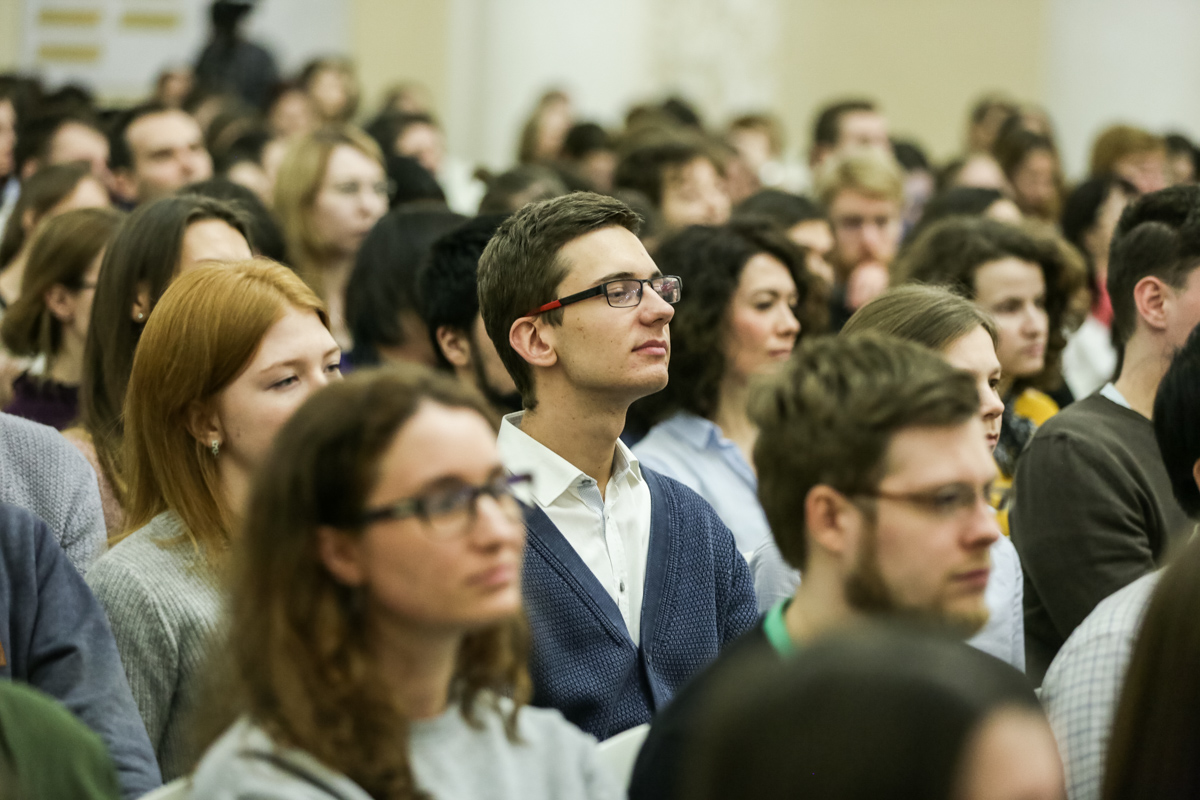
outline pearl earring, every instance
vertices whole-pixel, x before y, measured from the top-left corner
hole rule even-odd
[[[138,312],[137,317],[137,321],[141,322],[142,321],[144,320],[144,313],[140,312]]]
[[[219,455],[219,440],[214,439],[211,444],[211,451],[214,458]]]

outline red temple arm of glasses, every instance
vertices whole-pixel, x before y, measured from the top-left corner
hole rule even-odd
[[[556,299],[526,314],[525,316],[533,316],[562,307],[560,300]]]

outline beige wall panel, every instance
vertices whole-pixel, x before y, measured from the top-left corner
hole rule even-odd
[[[429,89],[436,109],[443,112],[446,107],[449,0],[352,0],[350,51],[356,60],[363,89],[363,111],[374,115],[384,91],[396,82],[414,80],[423,84]]]
[[[868,96],[880,102],[891,121],[893,133],[916,138],[937,159],[949,158],[962,147],[965,109],[982,91],[1002,90],[1024,100],[1041,101],[1047,0],[795,0],[784,4],[778,103],[788,128],[790,145],[807,153],[815,110],[827,101],[847,95]]]
[[[14,70],[18,67],[21,55],[21,46],[22,24],[24,16],[24,0],[0,0],[0,71]]]

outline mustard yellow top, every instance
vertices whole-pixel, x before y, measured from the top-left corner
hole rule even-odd
[[[1009,535],[1008,503],[1016,468],[1016,461],[1024,447],[1039,427],[1060,410],[1055,401],[1043,392],[1031,388],[1025,390],[1015,398],[1006,399],[1006,407],[1002,422],[1000,442],[997,446],[996,458],[999,474],[993,485],[991,500],[993,507],[997,509],[997,515],[1001,530],[1005,536]]]

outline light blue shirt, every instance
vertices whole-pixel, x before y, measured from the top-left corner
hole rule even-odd
[[[693,490],[710,503],[725,524],[733,533],[739,551],[746,559],[763,542],[770,539],[770,529],[758,498],[756,475],[736,444],[725,438],[715,423],[691,413],[680,412],[655,426],[632,450],[643,466],[679,481]]]

